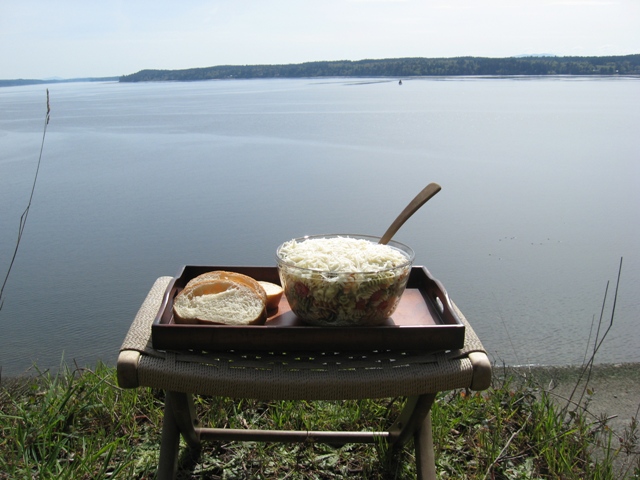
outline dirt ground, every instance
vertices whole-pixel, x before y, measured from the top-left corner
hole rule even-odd
[[[630,424],[632,417],[638,419],[640,406],[640,364],[616,364],[614,365],[595,365],[589,377],[587,373],[580,378],[581,369],[576,367],[550,367],[530,369],[542,387],[544,387],[560,405],[565,405],[571,397],[576,385],[579,385],[572,397],[572,402],[579,402],[585,385],[588,389],[581,401],[580,405],[587,405],[587,411],[595,418],[600,418],[604,415],[609,418],[608,425],[616,431],[621,431]]]
[[[606,418],[607,424],[614,432],[614,448],[620,445],[619,441],[631,432],[632,421],[640,421],[640,364],[614,364],[610,365],[595,365],[590,374],[581,375],[581,367],[550,367],[522,368],[517,370],[519,375],[531,376],[543,388],[547,391],[559,406],[565,406],[571,399],[572,403],[586,407],[588,418],[594,422]],[[620,457],[617,466],[626,472],[629,465],[637,465],[640,460],[640,455],[636,452],[640,451],[640,424],[635,430],[636,438],[635,453]]]

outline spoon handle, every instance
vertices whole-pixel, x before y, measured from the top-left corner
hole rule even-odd
[[[379,244],[387,244],[399,229],[420,207],[441,190],[441,186],[436,183],[430,183],[410,202],[394,221],[380,239]]]

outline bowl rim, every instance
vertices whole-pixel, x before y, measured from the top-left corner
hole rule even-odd
[[[349,274],[357,274],[361,275],[381,273],[409,267],[413,264],[415,257],[415,253],[413,249],[407,245],[392,239],[388,242],[387,246],[395,249],[407,257],[407,261],[401,264],[391,267],[379,270],[363,271],[332,271],[301,267],[287,261],[281,258],[280,253],[281,248],[287,243],[292,241],[301,242],[311,239],[332,238],[347,238],[364,239],[377,244],[382,237],[365,234],[355,234],[339,233],[337,234],[320,234],[308,235],[294,238],[280,244],[276,250],[276,258],[278,267],[283,266],[290,268],[309,272],[334,275]]]

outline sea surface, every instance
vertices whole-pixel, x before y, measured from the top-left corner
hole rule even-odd
[[[42,140],[48,87],[51,110],[34,196],[0,311],[0,363],[2,376],[69,365],[115,364],[119,347],[141,303],[157,277],[176,274],[183,265],[274,265],[277,245],[293,237],[326,233],[382,234],[410,199],[429,182],[438,182],[443,189],[397,232],[395,239],[414,247],[417,265],[425,265],[442,283],[479,335],[493,362],[510,365],[580,365],[604,336],[595,363],[640,362],[640,158],[640,78],[553,77],[479,78],[474,77],[402,79],[357,79],[353,78],[238,80],[179,83],[74,83],[0,88],[0,280],[4,280],[16,244],[21,217],[29,201]],[[620,261],[623,267],[614,305]]]

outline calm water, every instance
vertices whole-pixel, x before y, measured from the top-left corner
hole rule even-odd
[[[98,358],[111,364],[139,306],[156,277],[175,274],[183,264],[236,265],[274,265],[274,251],[283,240],[307,234],[352,232],[381,235],[405,204],[426,184],[436,180],[444,189],[402,228],[395,238],[415,248],[417,264],[425,265],[441,281],[469,319],[495,361],[511,364],[562,364],[583,362],[593,319],[599,318],[607,281],[611,281],[604,319],[609,320],[620,257],[625,257],[613,327],[597,357],[599,363],[640,361],[639,295],[640,285],[640,145],[636,136],[640,118],[640,79],[471,79],[467,78],[390,81],[339,79],[220,81],[196,83],[121,84],[115,83],[50,85],[52,112],[36,192],[17,260],[5,291],[5,303],[0,313],[0,365],[5,376],[23,372],[35,362],[42,369],[67,363],[93,364]],[[39,150],[45,109],[45,86],[0,88],[0,273],[3,279],[15,244],[20,215],[27,204]]]

